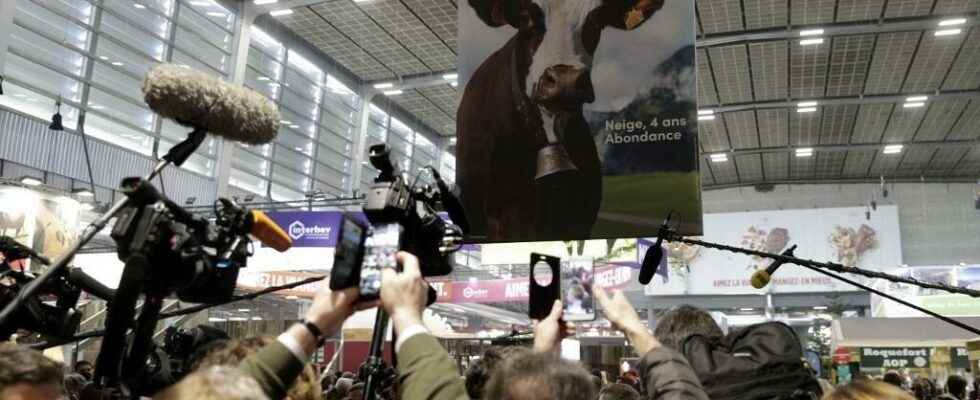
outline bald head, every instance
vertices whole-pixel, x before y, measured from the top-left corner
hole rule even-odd
[[[561,359],[557,355],[549,353],[528,353],[508,360],[493,372],[485,393],[485,398],[506,400],[595,400],[596,390],[589,374],[579,364]]]

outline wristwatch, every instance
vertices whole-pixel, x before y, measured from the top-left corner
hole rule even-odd
[[[307,319],[302,319],[301,323],[314,337],[318,347],[323,345],[325,343],[326,337],[317,325],[311,321]]]

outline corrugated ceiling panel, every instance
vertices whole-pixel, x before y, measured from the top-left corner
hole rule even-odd
[[[952,98],[953,99],[941,99],[930,102],[930,106],[922,123],[914,139],[916,141],[941,141],[948,135],[953,125],[968,104],[968,100]]]
[[[819,138],[821,121],[823,110],[819,108],[817,112],[803,113],[792,112],[790,115],[790,144],[795,146],[802,145],[813,145],[819,143]]]
[[[959,55],[954,62],[942,87],[943,90],[962,90],[975,89],[980,87],[980,29],[974,28],[970,32],[960,51]]]
[[[718,104],[718,98],[714,80],[711,73],[711,67],[707,57],[707,51],[703,49],[696,49],[696,56],[697,78],[698,102],[701,105],[713,105]]]
[[[759,140],[754,111],[727,112],[723,114],[734,149],[755,148],[759,147]]]
[[[740,0],[701,0],[696,3],[698,14],[700,18],[701,26],[705,34],[709,34],[742,30],[742,14]]]
[[[871,177],[884,175],[885,176],[892,176],[896,169],[902,158],[902,154],[888,154],[878,153],[871,167],[870,173]]]
[[[765,173],[767,180],[783,180],[788,179],[789,174],[788,165],[789,153],[783,152],[778,153],[767,153],[763,154],[763,164]]]
[[[390,78],[395,75],[383,65],[369,55],[355,43],[349,40],[307,7],[295,8],[293,14],[279,17],[278,20],[287,26],[291,30],[334,59],[361,79],[366,80],[377,80]]]
[[[960,118],[955,125],[947,140],[973,140],[980,137],[980,100],[973,99],[970,103]]]
[[[822,111],[823,117],[821,130],[819,134],[819,144],[840,144],[847,143],[850,138],[852,129],[854,125],[858,109],[858,105],[837,105],[822,107]]]
[[[870,165],[876,154],[876,150],[849,150],[846,155],[845,163],[843,171],[844,178],[860,178],[866,176]]]
[[[787,98],[788,68],[788,60],[787,41],[768,41],[770,42],[750,43],[749,50],[751,59],[753,84],[756,101],[779,99]]]
[[[888,123],[889,117],[894,106],[891,104],[868,104],[861,105],[850,142],[853,143],[875,143],[879,142],[883,132]]]
[[[872,20],[876,20],[880,17],[885,0],[838,0],[836,21],[839,22],[864,21]]]
[[[757,110],[757,118],[760,137],[762,147],[775,147],[786,146],[788,143],[788,111],[785,109],[770,109],[766,110]]]
[[[743,5],[745,12],[745,18],[746,30],[753,30],[777,27],[783,27],[787,25],[787,0],[743,0]]]
[[[894,33],[884,33],[879,35],[864,91],[865,94],[889,94],[898,92],[900,88],[922,32],[896,32]]]
[[[963,147],[945,147],[943,148],[939,148],[927,170],[926,175],[931,176],[943,176],[952,174],[952,170],[956,165],[970,149]]]
[[[791,0],[791,20],[793,25],[812,25],[833,22],[836,0]]]
[[[828,75],[826,96],[849,96],[858,95],[862,92],[868,67],[874,47],[875,35],[862,35],[834,37]]]
[[[980,12],[980,0],[937,0],[932,14],[939,15],[959,14],[966,13],[976,13]]]
[[[908,73],[903,89],[907,93],[922,93],[935,90],[939,88],[961,45],[964,35],[936,36],[928,33],[922,39],[917,53]]]
[[[388,1],[377,1],[375,2],[364,2],[360,4],[364,11],[399,42],[405,46],[411,54],[417,57],[430,69],[434,71],[452,70],[456,68],[456,54],[438,37],[417,18],[402,2]]]
[[[699,121],[698,127],[699,133],[699,140],[704,151],[707,152],[714,152],[726,150],[731,148],[725,126],[722,119],[716,118],[715,120],[707,121]]]
[[[846,151],[821,151],[810,157],[811,158],[816,157],[815,172],[815,177],[822,179],[835,179],[840,177],[844,164],[846,155]]]
[[[905,108],[900,106],[896,106],[895,110],[892,114],[891,118],[882,138],[882,142],[891,143],[901,143],[911,140],[926,113],[926,107],[916,108]]]
[[[889,0],[886,9],[885,18],[895,18],[928,15],[932,6],[933,1],[913,0]]]
[[[813,179],[815,176],[815,165],[816,163],[814,157],[797,157],[793,156],[789,156],[790,160],[790,178],[794,180],[802,180]]]
[[[442,39],[453,49],[457,49],[457,28],[458,12],[456,7],[451,2],[428,0],[401,0],[410,7],[415,14],[419,16],[432,31]]]
[[[980,173],[980,147],[974,146],[973,148],[957,166],[955,169],[951,170],[951,175],[960,176],[974,176]]]
[[[712,67],[716,80],[716,86],[720,101],[724,103],[739,103],[752,101],[752,89],[750,81],[750,71],[748,61],[748,56],[745,45],[740,44],[732,46],[713,47],[709,49]]]
[[[738,169],[738,174],[741,182],[755,182],[762,181],[763,177],[761,159],[761,155],[757,154],[750,154],[746,155],[739,155],[734,158]]]
[[[790,69],[790,93],[793,98],[801,99],[822,97],[825,91],[828,66],[829,47],[827,44],[802,46],[794,42],[791,46]]]
[[[738,182],[738,177],[735,169],[734,164],[731,160],[724,162],[710,162],[710,165],[716,184],[729,184]]]
[[[713,185],[715,182],[707,161],[704,157],[700,157],[700,173],[702,184],[706,186],[709,185]]]
[[[933,155],[936,151],[936,147],[932,146],[923,147],[922,146],[912,147],[904,151],[904,155],[900,164],[896,170],[895,175],[900,176],[916,177],[922,175],[924,170],[928,166]]]

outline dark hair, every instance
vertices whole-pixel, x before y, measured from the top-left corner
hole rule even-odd
[[[615,383],[607,385],[601,389],[598,396],[598,400],[640,400],[642,395],[633,388],[624,384]]]
[[[919,377],[914,380],[912,384],[912,392],[916,399],[923,400],[928,400],[933,398],[935,393],[935,389],[933,384],[930,380],[923,377]]]
[[[505,360],[512,357],[531,352],[528,348],[516,346],[493,346],[485,350],[481,358],[469,366],[464,375],[465,379],[465,385],[468,396],[472,399],[479,399],[483,398],[484,389],[491,376],[494,369]]]
[[[219,344],[195,360],[192,370],[198,370],[215,366],[236,366],[253,354],[258,352],[267,345],[273,343],[277,340],[270,336],[256,336],[226,341],[214,342]],[[298,376],[288,387],[288,398],[297,399],[322,400],[322,389],[319,378],[309,364],[306,364]]]
[[[654,336],[664,345],[678,350],[684,339],[692,335],[698,334],[710,339],[719,338],[725,335],[710,314],[699,308],[684,304],[670,310],[659,318],[654,329]]]
[[[902,387],[903,382],[904,380],[900,374],[897,371],[891,370],[885,373],[882,379],[885,382],[893,385],[897,387]]]
[[[967,381],[964,378],[957,375],[950,375],[947,379],[946,384],[946,388],[948,392],[957,398],[961,400],[965,398],[966,394]]]
[[[592,385],[591,377],[580,364],[559,358],[555,353],[526,353],[505,360],[499,367],[495,368],[486,387],[484,398],[498,400],[508,400],[528,398],[539,400],[559,399],[564,400],[595,400],[596,388]]]
[[[93,365],[90,361],[82,360],[78,360],[74,365],[74,369],[78,370],[77,369],[84,365],[93,366]]]
[[[46,357],[39,351],[11,343],[0,343],[0,388],[17,384],[42,385],[53,385],[62,388],[64,376],[62,364]]]

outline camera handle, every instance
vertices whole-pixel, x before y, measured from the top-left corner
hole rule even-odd
[[[380,306],[377,311],[370,347],[365,370],[366,374],[365,385],[363,395],[363,400],[376,400],[375,394],[381,381],[384,370],[383,350],[387,328],[388,320],[388,315]],[[394,358],[394,351],[392,355]]]

